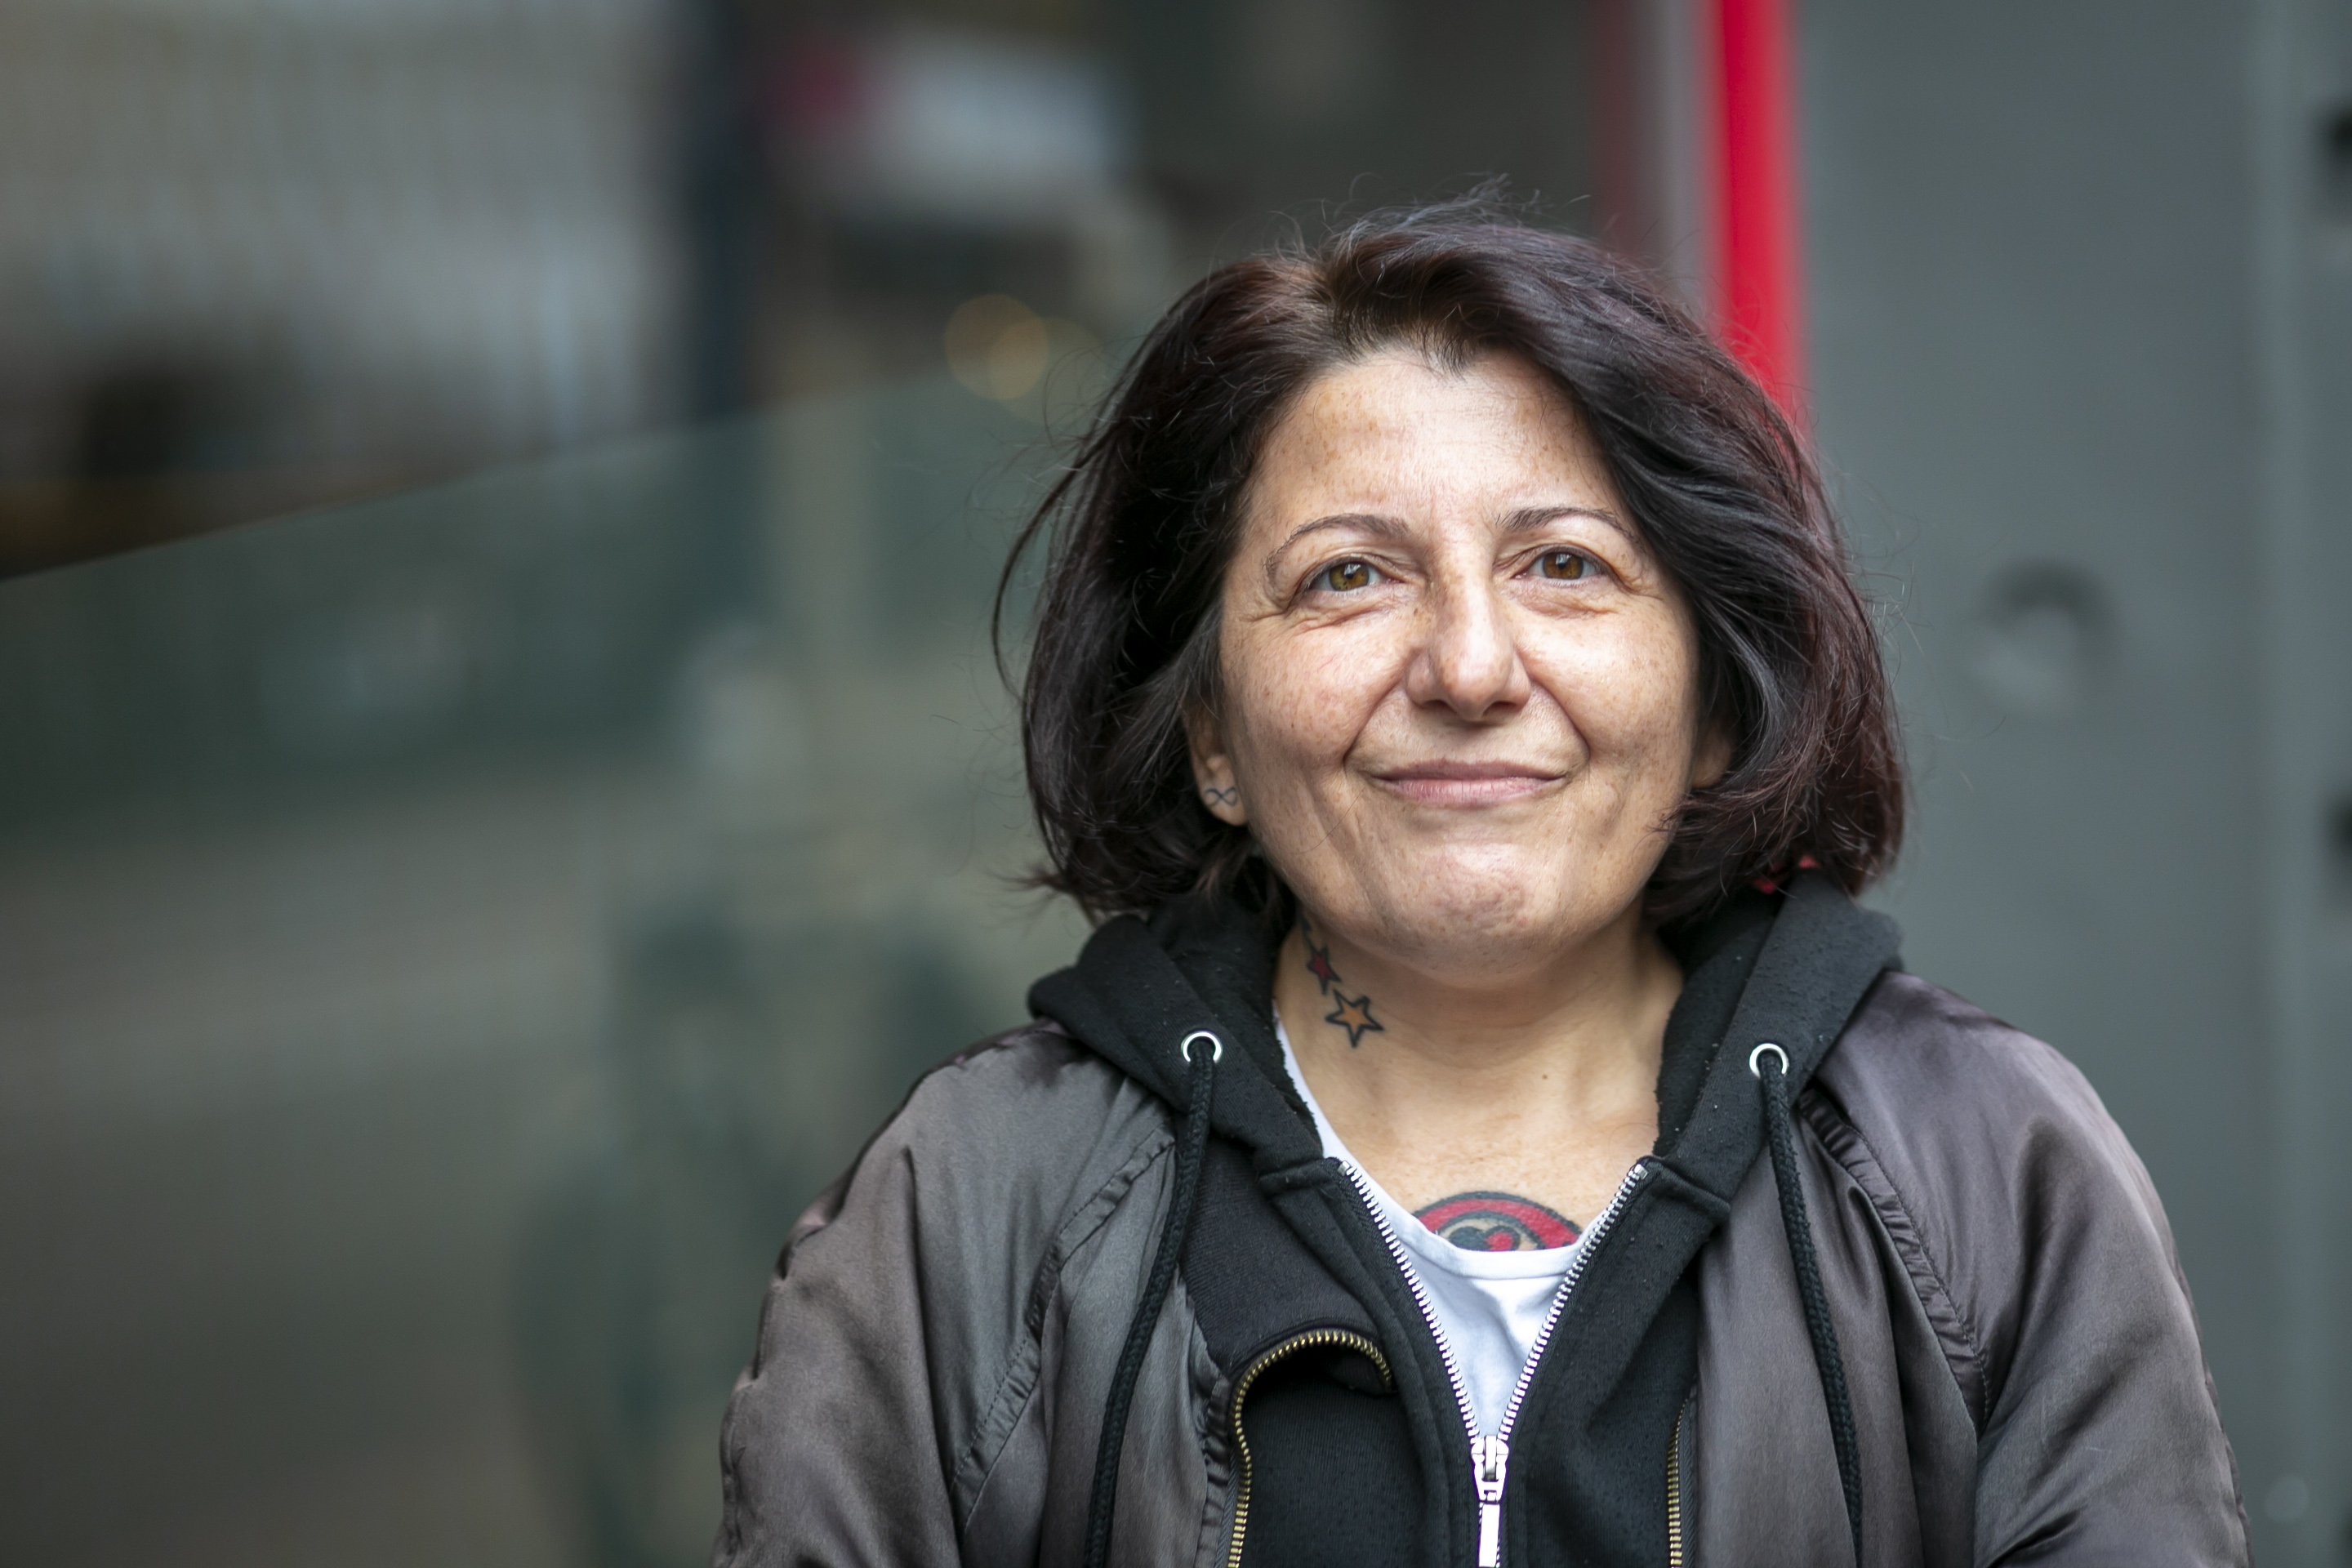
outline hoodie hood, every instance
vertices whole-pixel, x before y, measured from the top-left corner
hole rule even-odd
[[[1787,1051],[1790,1094],[1801,1090],[1881,971],[1898,964],[1898,931],[1889,918],[1860,908],[1819,872],[1801,872],[1781,894],[1743,889],[1710,918],[1670,942],[1686,979],[1667,1026],[1658,1086],[1660,1132],[1655,1152],[1696,1185],[1727,1201],[1761,1150],[1757,1089],[1745,1059],[1754,1042],[1772,1041]],[[1074,965],[1041,979],[1029,993],[1029,1006],[1181,1113],[1188,1094],[1181,1043],[1194,1031],[1210,1031],[1226,1045],[1212,1120],[1214,1132],[1248,1149],[1260,1173],[1293,1167],[1321,1156],[1311,1121],[1286,1074],[1271,1023],[1273,963],[1282,937],[1253,911],[1222,897],[1176,900],[1148,920],[1122,916],[1097,928]]]
[[[1187,1071],[1180,1044],[1196,1030],[1213,1032],[1225,1046],[1212,1121],[1213,1131],[1251,1150],[1261,1171],[1317,1160],[1322,1153],[1310,1121],[1288,1079],[1272,1026],[1272,967],[1280,940],[1255,913],[1227,899],[1192,898],[1167,905],[1148,921],[1129,915],[1108,921],[1090,937],[1076,964],[1037,981],[1027,998],[1033,1014],[1054,1020],[1085,1046],[1181,1113],[1187,1100]]]

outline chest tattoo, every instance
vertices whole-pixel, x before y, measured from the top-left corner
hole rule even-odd
[[[1547,1206],[1517,1194],[1489,1191],[1473,1191],[1451,1195],[1415,1212],[1426,1227],[1459,1248],[1475,1251],[1509,1251],[1557,1248],[1572,1245],[1581,1236],[1579,1225]]]

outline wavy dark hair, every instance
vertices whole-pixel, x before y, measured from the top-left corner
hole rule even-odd
[[[1648,917],[1666,927],[1704,916],[1741,885],[1809,861],[1854,892],[1887,866],[1901,839],[1905,791],[1882,653],[1812,457],[1769,395],[1641,269],[1585,240],[1519,225],[1482,205],[1455,205],[1361,219],[1318,245],[1264,254],[1218,268],[1174,303],[1129,363],[1075,455],[1017,537],[997,594],[1000,658],[1006,599],[1024,555],[1042,542],[1047,553],[1020,704],[1029,792],[1049,858],[1035,883],[1071,896],[1093,919],[1146,910],[1192,891],[1232,886],[1275,916],[1289,899],[1243,829],[1222,824],[1196,798],[1187,747],[1186,712],[1218,707],[1221,586],[1258,448],[1301,387],[1324,371],[1402,344],[1456,367],[1494,352],[1517,355],[1554,381],[1579,411],[1646,544],[1682,591],[1696,626],[1704,706],[1735,742],[1727,774],[1687,796],[1644,897]]]

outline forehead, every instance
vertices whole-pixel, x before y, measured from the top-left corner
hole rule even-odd
[[[1305,385],[1269,435],[1252,477],[1250,515],[1253,525],[1295,515],[1299,510],[1377,511],[1407,516],[1490,510],[1498,516],[1527,505],[1555,503],[1609,507],[1613,496],[1601,456],[1567,396],[1540,372],[1514,355],[1490,354],[1454,369],[1411,349],[1392,349],[1327,371]]]

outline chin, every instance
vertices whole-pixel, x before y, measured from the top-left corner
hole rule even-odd
[[[1556,862],[1515,856],[1428,867],[1403,879],[1374,919],[1398,953],[1431,973],[1505,973],[1535,966],[1604,928],[1640,899],[1641,881],[1633,880],[1621,897],[1614,887],[1596,887],[1594,876],[1579,876]]]

